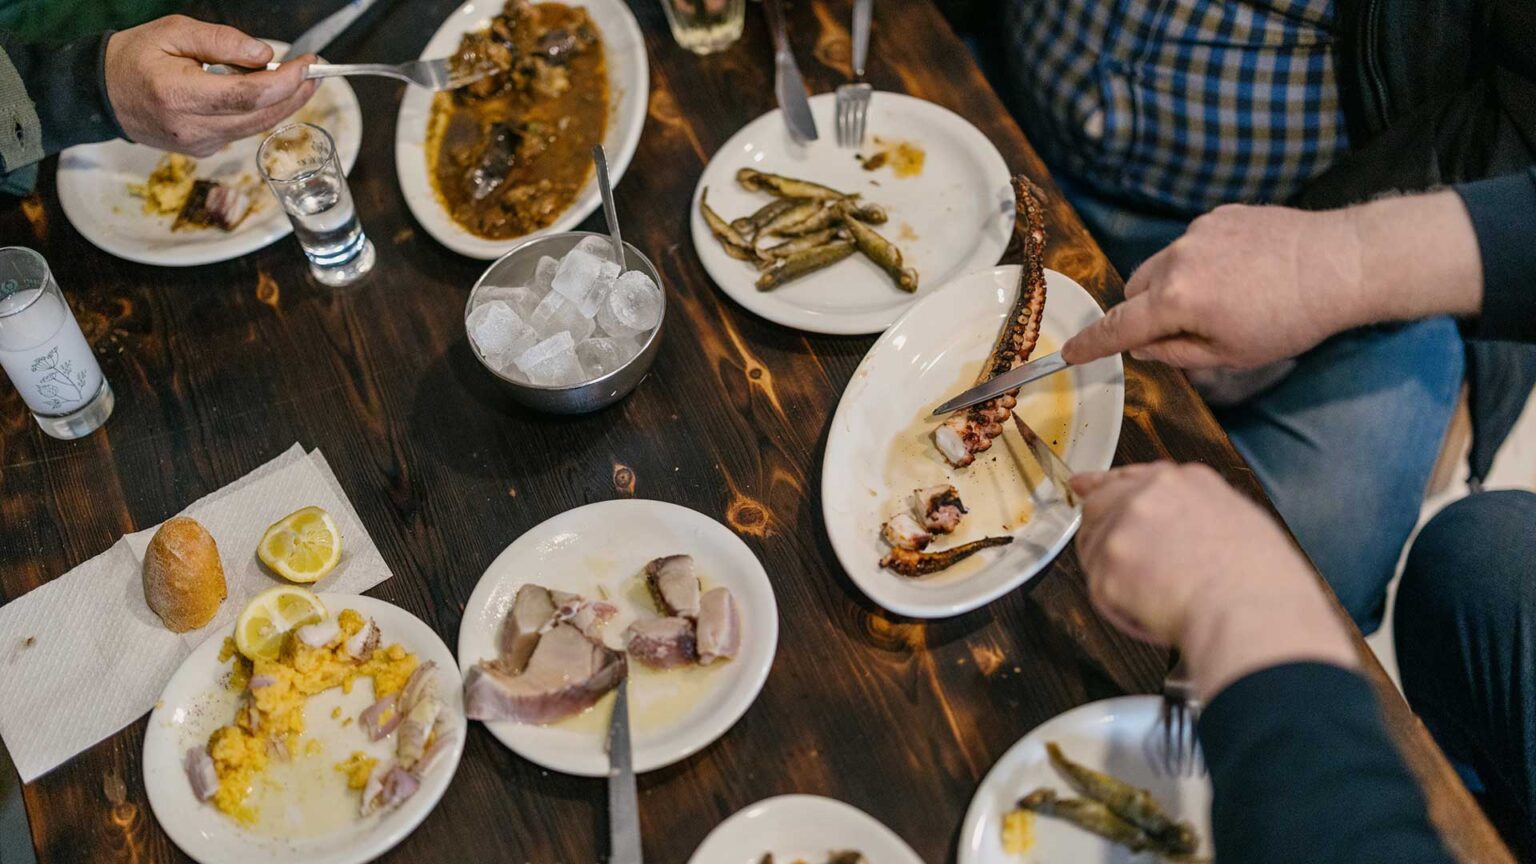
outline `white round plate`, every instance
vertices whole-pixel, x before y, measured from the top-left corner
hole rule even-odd
[[[1067,782],[1050,763],[1044,745],[1049,740],[1059,744],[1068,758],[1150,791],[1172,817],[1191,822],[1201,837],[1202,849],[1193,858],[1208,861],[1212,858],[1210,819],[1211,785],[1208,777],[1162,777],[1151,760],[1150,743],[1162,733],[1159,724],[1160,697],[1126,696],[1083,705],[1050,720],[1028,733],[1005,753],[983,780],[968,810],[958,844],[958,864],[1017,864],[1021,861],[1070,862],[1077,864],[1137,864],[1153,860],[1152,856],[1136,854],[1061,820],[1038,815],[1033,819],[1035,843],[1024,857],[1006,853],[1001,843],[1001,820],[1020,798],[1037,788],[1048,787],[1075,796]]]
[[[214,634],[190,654],[170,680],[150,716],[144,742],[143,771],[148,798],[157,821],[181,850],[201,864],[285,864],[295,860],[316,864],[351,864],[375,859],[407,837],[435,807],[449,785],[462,755],[465,731],[460,682],[453,673],[454,660],[446,645],[427,624],[403,609],[372,597],[322,592],[321,600],[332,615],[350,607],[378,623],[384,644],[398,643],[422,660],[438,664],[437,691],[452,719],[455,742],[446,757],[427,774],[417,792],[398,807],[366,817],[344,818],[342,827],[306,837],[280,837],[245,829],[211,805],[196,801],[182,763],[189,747],[204,745],[213,730],[232,721],[240,697],[223,686],[231,664],[217,660],[225,638],[233,635],[233,624]],[[354,717],[372,701],[372,684],[359,683],[349,695],[335,688],[309,698],[306,739],[320,741],[325,748],[321,755],[303,757],[306,763],[314,759],[322,775],[334,774],[328,765],[344,760],[355,749],[383,757],[392,738],[370,744],[357,730],[329,717],[330,706],[341,706],[346,716]],[[347,804],[355,809],[357,792],[347,794]],[[314,798],[301,799],[307,810]]]
[[[90,243],[117,257],[145,264],[165,266],[192,266],[234,259],[260,249],[292,233],[292,225],[256,170],[256,152],[265,135],[259,134],[233,142],[211,156],[197,160],[197,177],[248,175],[256,181],[258,209],[231,232],[209,229],[171,232],[174,217],[144,214],[141,199],[128,194],[128,184],[143,184],[165,151],[119,139],[69,148],[61,153],[56,186],[66,218]],[[324,79],[309,103],[277,127],[293,121],[309,121],[326,129],[334,137],[344,169],[350,173],[358,155],[362,136],[362,116],[355,93],[344,78]],[[264,39],[280,54],[287,50],[287,43]]]
[[[873,864],[923,864],[908,844],[889,828],[861,810],[838,800],[812,795],[784,795],[760,801],[738,812],[712,830],[689,860],[689,864],[758,864],[765,853],[772,853],[776,864],[790,864],[799,860],[820,864],[834,851],[859,850]]]
[[[558,514],[529,530],[507,547],[487,568],[466,605],[458,643],[459,664],[463,673],[480,660],[496,657],[499,630],[519,586],[528,582],[596,598],[600,585],[621,611],[604,629],[609,645],[616,645],[625,628],[638,614],[653,615],[640,573],[647,561],[669,554],[691,554],[706,589],[722,585],[733,593],[742,617],[742,646],[737,658],[703,667],[654,672],[632,662],[629,688],[634,768],[639,773],[665,767],[697,752],[725,733],[757,698],[771,667],[777,646],[778,612],[772,586],[761,564],[744,542],[723,525],[691,509],[660,501],[625,499],[594,503]],[[544,726],[503,721],[485,723],[488,729],[512,751],[551,770],[582,776],[606,776],[610,767],[604,744],[614,696],[610,695],[581,715]]]
[[[1020,268],[1009,264],[964,276],[918,303],[877,341],[856,370],[834,414],[822,468],[823,515],[834,550],[848,575],[869,598],[894,613],[920,618],[947,617],[975,609],[1024,583],[1059,553],[1078,528],[1079,516],[1048,483],[1040,484],[1034,462],[1012,426],[966,469],[948,467],[928,437],[940,418],[927,418],[934,407],[972,385],[1015,301]],[[1018,412],[1077,471],[1102,470],[1111,465],[1120,430],[1124,400],[1123,366],[1118,354],[1029,384],[1020,394]],[[982,552],[941,573],[912,580],[878,566],[887,549],[879,537],[882,523],[908,504],[913,488],[951,481],[972,511],[954,535],[932,548],[946,547],[988,535],[1012,533],[1013,544]],[[1047,269],[1047,294],[1040,341],[1033,356],[1043,356],[1103,314],[1095,300],[1071,278]]]
[[[425,151],[425,142],[434,94],[414,86],[405,92],[396,122],[395,153],[397,176],[405,200],[414,217],[436,240],[462,255],[493,261],[530,237],[571,230],[601,204],[595,178],[589,180],[565,213],[547,227],[520,237],[490,239],[474,235],[454,221],[442,205],[430,181]],[[569,5],[585,8],[602,34],[609,78],[609,115],[603,143],[607,155],[612,185],[617,187],[637,148],[648,109],[649,69],[644,40],[635,17],[623,0],[564,0]],[[424,48],[420,59],[435,59],[454,55],[464,33],[486,28],[503,7],[503,0],[469,0],[452,12]]]
[[[787,327],[827,334],[868,334],[882,331],[918,300],[959,276],[997,264],[1011,236],[1014,209],[1008,167],[992,143],[970,123],[945,108],[900,93],[876,92],[870,103],[865,153],[874,153],[873,137],[911,141],[927,152],[922,172],[910,178],[897,178],[891,170],[864,171],[853,150],[839,148],[834,141],[834,93],[818,94],[809,100],[821,138],[805,146],[792,140],[777,109],[749,123],[721,147],[706,166],[692,200],[690,220],[693,244],[708,274],[725,293],[753,313]],[[698,204],[707,187],[710,207],[728,221],[752,213],[773,199],[763,193],[749,192],[736,183],[735,174],[742,167],[821,183],[885,206],[890,220],[876,229],[902,250],[905,263],[919,271],[919,289],[914,295],[903,292],[873,263],[858,253],[830,267],[765,293],[754,287],[760,273],[752,264],[729,257],[707,227]]]

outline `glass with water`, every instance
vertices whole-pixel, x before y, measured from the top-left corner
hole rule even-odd
[[[115,398],[74,316],[42,255],[23,247],[0,248],[0,364],[46,434],[64,440],[84,437],[101,426],[111,414]]]
[[[328,286],[344,286],[361,278],[371,270],[375,260],[375,249],[361,228],[354,203],[331,136],[319,125],[296,123],[276,129],[262,142],[257,155],[258,168],[287,214],[316,280]]]
[[[681,47],[699,54],[708,54],[722,51],[738,40],[742,33],[745,14],[745,0],[660,0],[675,39]]]

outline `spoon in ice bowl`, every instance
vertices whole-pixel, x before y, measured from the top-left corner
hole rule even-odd
[[[623,243],[625,258],[622,268],[614,259],[612,238],[591,232],[567,232],[533,238],[510,250],[487,269],[469,294],[465,323],[472,350],[483,365],[503,383],[508,393],[520,403],[545,412],[571,414],[596,411],[623,398],[645,377],[655,357],[665,316],[665,297],[656,268],[633,244]]]

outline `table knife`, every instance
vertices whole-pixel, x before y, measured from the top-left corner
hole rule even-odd
[[[318,54],[374,4],[377,0],[351,0],[345,6],[325,18],[295,39],[285,54],[278,60],[310,54]]]
[[[609,864],[639,864],[643,862],[636,782],[633,768],[626,675],[619,683],[609,728],[608,741],[610,764],[608,792],[609,805],[610,849]]]
[[[1080,505],[1080,501],[1070,483],[1074,471],[1052,450],[1016,412],[1010,412],[1015,425],[1023,438],[1033,457],[1041,467],[1044,473],[1058,489],[1069,506],[1075,508]]]
[[[1052,353],[1038,358],[983,382],[965,391],[934,409],[931,416],[940,416],[987,401],[1003,394],[1017,389],[1026,384],[1068,368],[1072,365],[1061,358],[1060,353]]]
[[[804,83],[795,61],[787,33],[787,25],[781,0],[763,0],[775,47],[775,92],[787,126],[792,136],[801,143],[817,140],[818,136]]]

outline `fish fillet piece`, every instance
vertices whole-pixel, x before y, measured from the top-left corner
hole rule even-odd
[[[665,616],[693,618],[698,616],[701,590],[700,581],[694,570],[694,563],[691,555],[671,555],[652,560],[645,567],[646,583],[658,610]]]
[[[502,626],[499,648],[502,665],[514,675],[524,669],[540,640],[540,634],[554,622],[557,612],[557,603],[550,590],[536,584],[524,584],[518,590]]]
[[[701,598],[699,616],[696,623],[695,639],[698,662],[702,665],[708,665],[720,659],[733,659],[738,652],[741,644],[741,622],[734,596],[725,587],[716,587],[704,593]]]
[[[469,670],[465,683],[466,717],[486,721],[511,720],[539,724],[553,722],[583,711],[615,687],[628,671],[625,656],[590,640],[571,624],[561,623],[556,625],[540,639],[521,674],[514,673],[503,660],[481,661]]]
[[[626,645],[629,655],[637,661],[652,668],[667,669],[694,663],[698,659],[694,621],[679,617],[665,617],[634,620],[626,632]]]

